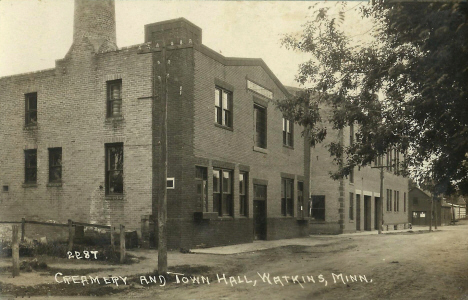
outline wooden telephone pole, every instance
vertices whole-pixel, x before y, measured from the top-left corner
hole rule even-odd
[[[387,168],[391,166],[375,166],[370,168],[380,169],[380,195],[378,203],[378,210],[377,215],[378,233],[380,234],[382,233],[383,219],[383,208],[384,192],[383,194],[384,188],[384,168]]]
[[[151,45],[140,48],[138,53],[141,54],[151,53],[155,54],[161,51],[161,56],[157,55],[153,55],[153,59],[160,65],[160,69],[154,73],[158,78],[160,85],[159,90],[155,94],[157,93],[161,102],[158,111],[159,115],[153,114],[153,118],[157,118],[158,122],[154,123],[159,128],[157,144],[160,148],[159,157],[155,156],[152,158],[157,160],[159,164],[158,166],[158,175],[159,183],[156,185],[159,186],[158,192],[158,209],[157,214],[158,220],[158,271],[159,275],[166,276],[167,272],[167,228],[166,224],[167,220],[167,185],[168,163],[168,146],[167,139],[168,117],[168,102],[169,98],[168,85],[169,74],[168,67],[170,64],[170,57],[167,53],[171,51],[179,50],[189,48],[193,48],[193,44],[191,38],[185,45],[181,39],[178,44],[174,44],[174,40],[169,46],[166,39],[163,35],[161,45],[154,40]],[[153,107],[153,111],[157,108]]]
[[[384,181],[384,173],[383,169],[387,167],[388,166],[377,166],[373,167],[370,168],[373,168],[380,169],[380,196],[377,205],[378,205],[377,216],[376,215],[377,220],[378,230],[378,234],[382,234],[383,218],[383,193],[384,187],[383,189]]]

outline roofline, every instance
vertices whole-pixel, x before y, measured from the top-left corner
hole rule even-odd
[[[289,92],[281,82],[261,58],[248,58],[230,57],[226,57],[221,54],[202,44],[200,45],[194,45],[194,48],[202,53],[219,62],[227,66],[261,66],[264,70],[270,77],[280,89],[287,98],[293,96]]]

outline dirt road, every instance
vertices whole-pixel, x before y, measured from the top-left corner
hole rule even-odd
[[[468,299],[468,222],[464,223],[456,226],[447,226],[436,232],[337,237],[310,237],[328,240],[326,244],[309,247],[305,246],[290,246],[267,250],[256,253],[248,253],[219,257],[219,262],[223,261],[226,268],[235,271],[226,275],[228,285],[220,274],[220,284],[215,275],[209,284],[171,284],[163,288],[159,287],[130,292],[126,297],[144,297],[162,299]],[[269,273],[271,284],[263,282],[257,271],[264,277],[264,273]],[[359,275],[365,275],[368,282],[360,279]],[[247,283],[245,279],[252,281],[257,280],[257,284]],[[343,280],[332,274],[343,274]],[[280,281],[274,282],[274,276],[280,276]],[[320,273],[327,282],[320,282]],[[229,276],[236,276],[234,281],[230,282]],[[291,278],[296,275],[300,284]],[[313,276],[314,284],[306,275]]]
[[[45,295],[57,295],[56,299],[66,299],[66,295],[111,295],[109,299],[285,299],[468,299],[468,220],[454,226],[445,226],[438,231],[429,233],[426,228],[416,228],[413,233],[324,236],[313,236],[301,240],[299,244],[251,252],[227,255],[169,253],[169,271],[196,277],[178,275],[178,282],[167,283],[162,287],[160,282],[150,283],[151,277],[140,278],[157,265],[155,251],[134,252],[142,255],[141,263],[104,269],[107,265],[97,265],[87,273],[82,270],[81,275],[104,276],[111,274],[128,276],[128,284],[116,287],[73,284],[56,283],[51,270],[46,274],[33,273],[23,274],[16,289],[4,289],[14,291],[14,295],[22,296]],[[12,285],[13,280],[4,275],[0,282]],[[60,270],[70,275],[80,270],[77,265],[68,271]],[[83,263],[86,270],[91,266]],[[26,287],[28,292],[22,292]]]

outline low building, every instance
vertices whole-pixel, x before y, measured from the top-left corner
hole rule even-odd
[[[161,189],[167,188],[161,184],[163,129],[163,99],[167,99],[168,164],[167,203],[168,248],[190,248],[199,245],[211,246],[250,242],[256,239],[276,239],[308,235],[307,223],[300,217],[304,196],[309,194],[304,182],[309,170],[304,170],[304,146],[301,129],[285,119],[272,100],[286,98],[290,94],[261,59],[225,57],[202,44],[202,29],[183,18],[145,25],[145,43],[120,49],[116,44],[115,5],[113,1],[76,0],[73,43],[65,58],[57,60],[54,69],[0,78],[0,140],[0,183],[3,189],[0,195],[0,218],[4,221],[19,221],[23,216],[30,220],[52,220],[64,223],[69,219],[80,222],[109,225],[125,224],[127,229],[137,231],[142,240],[157,240],[156,219]]]
[[[418,225],[429,226],[431,221],[431,210],[432,212],[432,225],[435,226],[437,222],[438,226],[450,224],[453,218],[453,209],[451,204],[446,202],[438,196],[433,199],[430,193],[414,186],[409,192],[409,219],[412,225]]]

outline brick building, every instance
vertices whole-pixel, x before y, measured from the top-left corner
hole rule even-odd
[[[368,167],[359,168],[355,167],[354,171],[348,176],[339,180],[335,180],[330,177],[330,172],[338,168],[325,145],[331,142],[339,143],[348,147],[355,137],[356,126],[349,126],[341,130],[332,130],[332,125],[324,121],[321,126],[327,127],[327,136],[323,142],[310,149],[310,202],[308,206],[310,218],[309,225],[311,233],[347,233],[359,231],[378,230],[377,217],[377,202],[380,197],[380,169]],[[400,174],[403,155],[395,150],[389,150],[387,154],[376,161],[372,166],[389,166],[384,169],[383,222],[383,230],[405,229],[408,224],[408,179]],[[322,120],[326,120],[331,111],[327,106],[321,107]]]
[[[303,196],[308,194],[308,168],[304,168],[304,155],[308,156],[309,148],[304,146],[301,130],[284,118],[271,100],[287,98],[288,92],[262,60],[224,57],[202,44],[202,29],[182,18],[145,25],[145,43],[124,48],[117,48],[114,1],[75,0],[73,43],[65,58],[57,60],[55,68],[37,72],[0,78],[0,136],[2,143],[0,150],[0,219],[16,221],[23,217],[39,220],[74,221],[113,225],[125,224],[127,229],[136,230],[143,240],[156,239],[151,230],[157,208],[160,187],[161,99],[168,98],[168,239],[168,248],[191,247],[202,244],[217,245],[302,236],[308,234],[307,222],[302,221]]]

